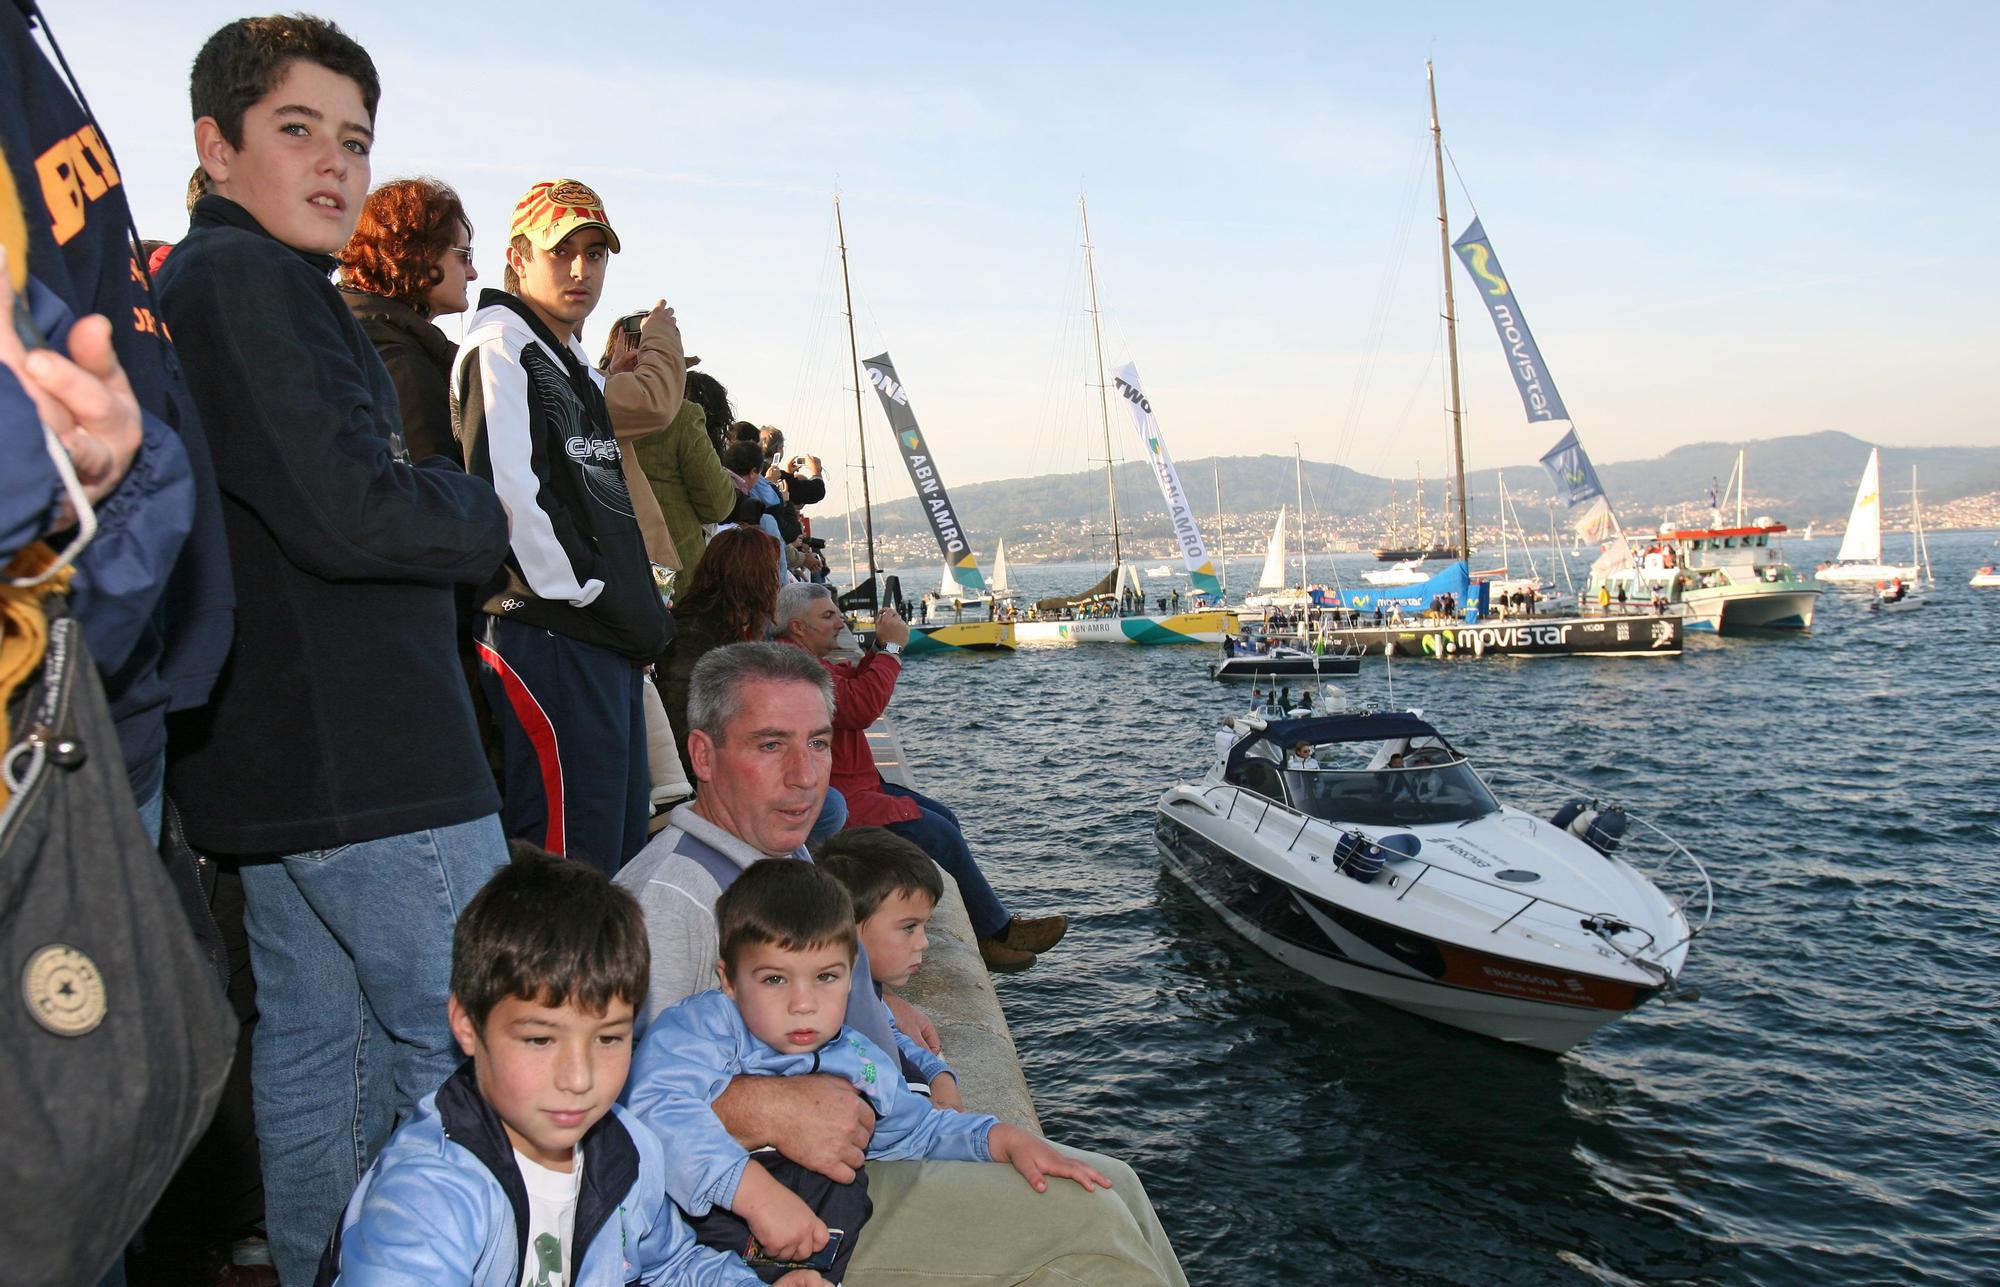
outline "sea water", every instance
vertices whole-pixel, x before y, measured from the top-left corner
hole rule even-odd
[[[1219,717],[1245,709],[1250,686],[1208,680],[1211,647],[1082,647],[912,659],[891,709],[924,788],[958,810],[987,873],[1016,910],[1070,914],[1070,935],[1029,973],[997,981],[1041,1115],[1052,1137],[1127,1158],[1145,1180],[1194,1283],[1992,1282],[2000,1265],[2000,778],[1993,761],[2000,702],[2000,591],[1965,586],[1976,566],[2000,558],[1990,533],[1933,536],[1940,583],[1916,613],[1870,612],[1864,591],[1828,589],[1810,635],[1691,636],[1683,658],[1374,660],[1344,686],[1358,702],[1417,706],[1475,761],[1572,777],[1678,835],[1714,873],[1718,911],[1689,958],[1699,1002],[1649,1005],[1560,1058],[1505,1047],[1309,982],[1247,946],[1162,870],[1150,829],[1161,789],[1204,769]],[[1083,589],[1102,569],[1016,566],[1027,595]],[[1790,544],[1799,567],[1832,556],[1834,541]],[[1369,562],[1340,559],[1349,583]]]

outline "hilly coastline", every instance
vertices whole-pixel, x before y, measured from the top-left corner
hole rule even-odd
[[[1833,531],[1844,523],[1870,444],[1842,432],[1822,432],[1749,442],[1691,444],[1654,459],[1598,465],[1598,473],[1623,523],[1648,530],[1663,521],[1684,525],[1707,521],[1709,488],[1727,484],[1739,447],[1747,452],[1747,517],[1768,515],[1801,531],[1808,523]],[[1103,473],[1091,471],[951,486],[951,496],[982,560],[989,558],[996,539],[1006,539],[1010,560],[1103,558],[1108,545]],[[1280,505],[1293,506],[1295,489],[1292,457],[1273,454],[1180,460],[1178,469],[1206,541],[1233,555],[1261,549]],[[1931,528],[2000,526],[2000,447],[1884,448],[1882,455],[1885,521],[1891,527],[1907,523],[1910,467],[1917,467],[1926,524]],[[1361,474],[1343,466],[1307,460],[1303,466],[1309,539],[1316,548],[1367,548],[1393,532],[1414,539],[1413,483]],[[1478,545],[1482,529],[1495,538],[1500,474],[1519,515],[1532,532],[1547,533],[1550,482],[1537,461],[1468,473],[1469,518]],[[1117,470],[1121,533],[1136,557],[1154,558],[1171,550],[1171,536],[1157,487],[1143,462],[1125,462]],[[927,561],[935,555],[918,503],[912,498],[877,505],[873,522],[884,561]],[[1424,486],[1425,530],[1434,534],[1444,520],[1445,483],[1429,478]],[[816,530],[836,538],[845,531],[841,514],[816,515]],[[1218,478],[1223,522],[1216,531]]]

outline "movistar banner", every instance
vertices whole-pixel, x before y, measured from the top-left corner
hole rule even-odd
[[[1594,469],[1572,428],[1540,461],[1555,484],[1557,500],[1568,507],[1604,494]]]
[[[898,447],[946,564],[958,585],[976,593],[984,592],[987,586],[942,482],[888,354],[883,354],[865,360],[862,364],[878,394],[895,435]]]
[[[1360,589],[1338,591],[1340,606],[1364,613],[1371,613],[1379,609],[1387,615],[1399,612],[1407,616],[1426,611],[1440,595],[1453,594],[1461,607],[1466,606],[1471,584],[1468,564],[1461,560],[1425,581],[1414,585],[1387,587],[1366,586]]]
[[[1173,462],[1164,442],[1148,400],[1144,395],[1135,364],[1127,363],[1115,372],[1115,383],[1128,403],[1143,450],[1159,484],[1173,531],[1189,573],[1193,591],[1219,600],[1221,596],[1220,580],[1204,546]]]
[[[1476,218],[1452,246],[1476,281],[1506,352],[1526,413],[1531,421],[1570,419],[1562,403],[1480,221]]]

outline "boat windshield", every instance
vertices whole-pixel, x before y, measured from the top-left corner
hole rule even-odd
[[[1283,774],[1291,806],[1313,817],[1332,822],[1379,826],[1404,826],[1431,823],[1454,823],[1478,818],[1497,811],[1499,805],[1465,761],[1457,759],[1430,765],[1360,770],[1322,769],[1290,769]]]

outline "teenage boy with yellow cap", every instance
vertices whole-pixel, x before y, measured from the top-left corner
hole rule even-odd
[[[468,471],[491,481],[511,516],[511,548],[504,565],[482,592],[481,680],[499,726],[504,756],[502,818],[509,834],[614,872],[644,844],[649,795],[641,668],[661,652],[673,628],[660,600],[624,478],[599,375],[573,336],[601,296],[608,259],[621,248],[598,194],[584,183],[567,178],[537,183],[522,197],[513,214],[507,260],[516,291],[483,291],[456,360],[453,378],[454,416]]]

